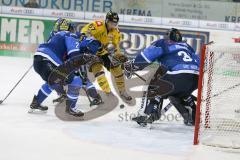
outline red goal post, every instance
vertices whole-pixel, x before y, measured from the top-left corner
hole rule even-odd
[[[201,56],[200,70],[198,88],[198,96],[196,114],[196,118],[194,136],[194,146],[200,143],[205,145],[232,148],[240,148],[240,80],[240,45],[231,45],[225,46],[211,43],[203,46]]]

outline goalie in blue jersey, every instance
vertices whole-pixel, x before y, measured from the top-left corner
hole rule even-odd
[[[74,29],[73,25],[70,20],[64,19],[60,19],[61,21],[58,27],[58,32],[53,32],[47,42],[40,44],[34,56],[34,69],[41,77],[46,83],[42,85],[38,92],[34,97],[30,107],[31,108],[29,112],[33,112],[36,110],[44,111],[48,110],[48,107],[42,106],[42,103],[48,96],[52,91],[52,90],[56,90],[58,94],[65,94],[62,84],[57,83],[48,83],[52,78],[53,72],[58,68],[71,61],[71,60],[77,59],[82,59],[78,56],[84,53],[80,50],[82,49],[86,50],[83,52],[86,52],[87,47],[88,53],[95,54],[100,46],[100,43],[94,43],[94,45],[90,45],[96,40],[85,40],[80,42],[76,37],[76,35],[72,33]],[[76,105],[77,99],[78,101],[79,92],[82,83],[82,79],[73,72],[72,74],[68,75],[67,79],[65,83],[68,86],[66,103],[66,111],[70,114],[76,116],[82,116],[85,114],[79,110]],[[83,56],[83,61],[85,60]]]
[[[157,63],[159,67],[156,72],[154,76],[151,80],[146,94],[146,102],[144,106],[140,109],[138,117],[131,119],[141,125],[145,125],[153,122],[160,119],[163,100],[164,99],[168,98],[182,116],[186,125],[194,125],[195,119],[196,106],[193,99],[191,95],[193,91],[197,89],[200,59],[191,46],[189,46],[186,42],[182,41],[182,35],[178,29],[173,28],[167,32],[167,38],[158,40],[154,42],[141,53],[137,55],[134,61],[131,61],[125,64],[125,72],[127,77],[131,77],[133,73],[144,68],[153,63]]]

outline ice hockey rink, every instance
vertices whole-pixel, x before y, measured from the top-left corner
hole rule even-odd
[[[119,105],[123,103],[119,99],[118,106],[113,111],[102,117],[89,121],[84,122],[76,121],[63,121],[58,118],[55,113],[55,107],[52,100],[58,96],[54,93],[48,98],[44,104],[48,106],[50,110],[45,114],[29,114],[28,111],[33,96],[37,91],[43,82],[39,76],[32,69],[29,73],[0,107],[0,160],[44,160],[42,159],[75,160],[83,159],[92,160],[100,159],[107,160],[128,160],[132,159],[143,160],[155,160],[160,159],[175,160],[208,160],[212,159],[225,160],[240,160],[240,151],[232,149],[225,149],[203,146],[193,146],[193,137],[194,127],[190,127],[183,125],[182,121],[169,121],[165,120],[157,122],[153,125],[151,129],[139,127],[138,125],[130,121],[129,117],[123,118],[125,114],[136,113],[140,104],[140,99],[138,99],[136,106],[127,106],[123,109],[119,109]],[[28,68],[32,65],[32,58],[27,58],[5,57],[0,56],[0,73],[1,77],[0,84],[0,99],[2,99],[11,89]],[[86,98],[80,97],[78,103],[80,107],[88,107],[88,102]],[[167,114],[176,113],[175,109],[171,108]]]

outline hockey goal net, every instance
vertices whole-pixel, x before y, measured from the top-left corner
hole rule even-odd
[[[201,57],[201,62],[198,89],[198,97],[196,119],[195,131],[194,140],[194,144],[202,144],[212,146],[228,148],[240,149],[240,46],[225,46],[213,44],[203,46]]]

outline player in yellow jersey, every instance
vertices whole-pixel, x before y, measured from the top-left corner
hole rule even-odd
[[[83,27],[81,31],[83,33],[87,36],[89,37],[93,36],[93,37],[101,42],[103,46],[103,49],[99,52],[97,54],[103,62],[104,66],[109,70],[114,77],[116,85],[123,100],[130,102],[133,98],[129,95],[128,95],[125,89],[125,82],[122,67],[121,69],[121,64],[128,60],[127,59],[126,56],[121,53],[120,50],[119,43],[121,39],[121,36],[118,28],[118,24],[119,18],[117,13],[110,11],[109,11],[106,16],[105,22],[104,20],[100,20],[92,22]],[[103,70],[103,65],[102,65],[98,63],[97,64],[92,66],[91,70],[95,76],[101,89],[106,93],[110,93],[111,91],[109,84]]]

